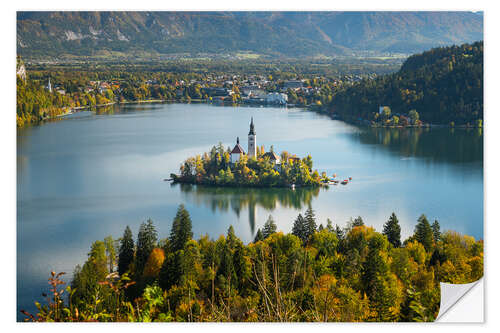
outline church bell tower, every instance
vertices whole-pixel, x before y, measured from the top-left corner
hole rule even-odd
[[[251,157],[257,157],[256,148],[256,135],[253,120],[253,116],[251,119],[250,130],[248,136],[248,156]]]

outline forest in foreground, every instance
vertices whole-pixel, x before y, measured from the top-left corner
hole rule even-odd
[[[271,215],[262,229],[258,229],[254,241],[246,245],[236,236],[233,227],[215,240],[205,236],[193,240],[192,222],[188,211],[181,204],[173,221],[169,237],[160,238],[152,220],[141,223],[135,242],[131,229],[127,226],[121,238],[115,239],[109,236],[92,244],[86,263],[75,268],[71,282],[66,287],[63,279],[64,273],[51,272],[49,280],[50,292],[44,304],[36,302],[38,313],[30,314],[23,310],[27,321],[91,321],[108,322],[131,321],[150,322],[183,321],[273,321],[283,322],[306,321],[359,322],[366,321],[433,321],[438,314],[440,298],[439,282],[470,283],[483,276],[483,241],[451,231],[441,232],[438,220],[430,223],[425,215],[420,215],[412,235],[402,242],[400,225],[396,215],[392,212],[381,233],[366,225],[361,217],[350,220],[344,229],[328,220],[325,225],[319,224],[311,207],[295,219],[291,234],[279,231]]]

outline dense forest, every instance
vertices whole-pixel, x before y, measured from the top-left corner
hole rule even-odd
[[[235,163],[231,163],[230,156],[231,151],[229,147],[225,149],[223,145],[219,144],[204,154],[189,158],[181,164],[179,175],[171,174],[173,181],[180,183],[227,186],[283,187],[292,185],[303,186],[320,186],[326,174],[320,176],[317,170],[312,171],[313,163],[310,155],[301,159],[285,151],[280,154],[281,164],[276,164],[270,160],[269,153],[266,153],[263,146],[257,148],[257,157],[252,158],[245,154],[241,154],[239,159]],[[273,153],[273,147],[270,152]]]
[[[468,283],[479,279],[483,274],[483,242],[451,231],[441,232],[438,220],[430,224],[425,215],[419,217],[412,236],[402,242],[400,222],[394,213],[389,217],[381,233],[365,225],[361,216],[349,221],[346,227],[342,228],[328,220],[326,225],[319,224],[311,207],[295,219],[291,233],[286,234],[278,230],[271,215],[262,228],[258,229],[254,241],[246,245],[236,236],[232,226],[216,240],[203,236],[197,240],[193,239],[192,222],[188,212],[181,204],[173,221],[169,237],[160,240],[156,228],[151,220],[142,223],[135,241],[131,230],[127,225],[122,237],[116,240],[110,236],[93,243],[85,263],[75,268],[70,286],[64,287],[61,273],[52,272],[49,281],[51,293],[47,296],[47,304],[36,303],[39,313],[32,314],[22,311],[30,321],[300,321],[433,321],[439,312],[440,293],[439,282]]]
[[[381,120],[394,123],[392,116],[409,118],[411,111],[418,113],[420,120],[429,123],[459,125],[467,124],[480,127],[483,117],[483,41],[472,44],[439,48],[409,57],[403,64],[400,70],[396,73],[379,77],[375,79],[364,80],[351,86],[345,86],[335,94],[331,104],[333,111],[345,118],[350,119],[360,118],[374,121]],[[379,106],[387,106],[383,114],[378,114]]]

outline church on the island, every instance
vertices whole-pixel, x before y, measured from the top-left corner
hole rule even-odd
[[[250,129],[248,135],[248,158],[257,157],[257,153],[256,136],[255,127],[253,121],[253,117],[251,118]],[[230,159],[231,163],[235,163],[239,160],[242,155],[246,154],[243,148],[239,142],[239,137],[237,137],[237,142],[233,149],[232,148]],[[270,161],[274,163],[275,167],[279,166],[281,161],[280,160],[280,156],[272,151],[265,153],[263,157],[269,157]]]

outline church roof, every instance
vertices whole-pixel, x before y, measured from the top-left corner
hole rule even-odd
[[[262,156],[267,157],[268,157],[272,160],[279,160],[279,156],[275,153],[273,152],[267,152]]]
[[[239,140],[239,136],[237,139],[237,142],[235,146],[231,152],[231,154],[245,154],[245,152],[241,146],[240,147]]]
[[[241,146],[240,144],[236,144],[232,151],[231,150],[231,154],[245,154],[245,152]]]

